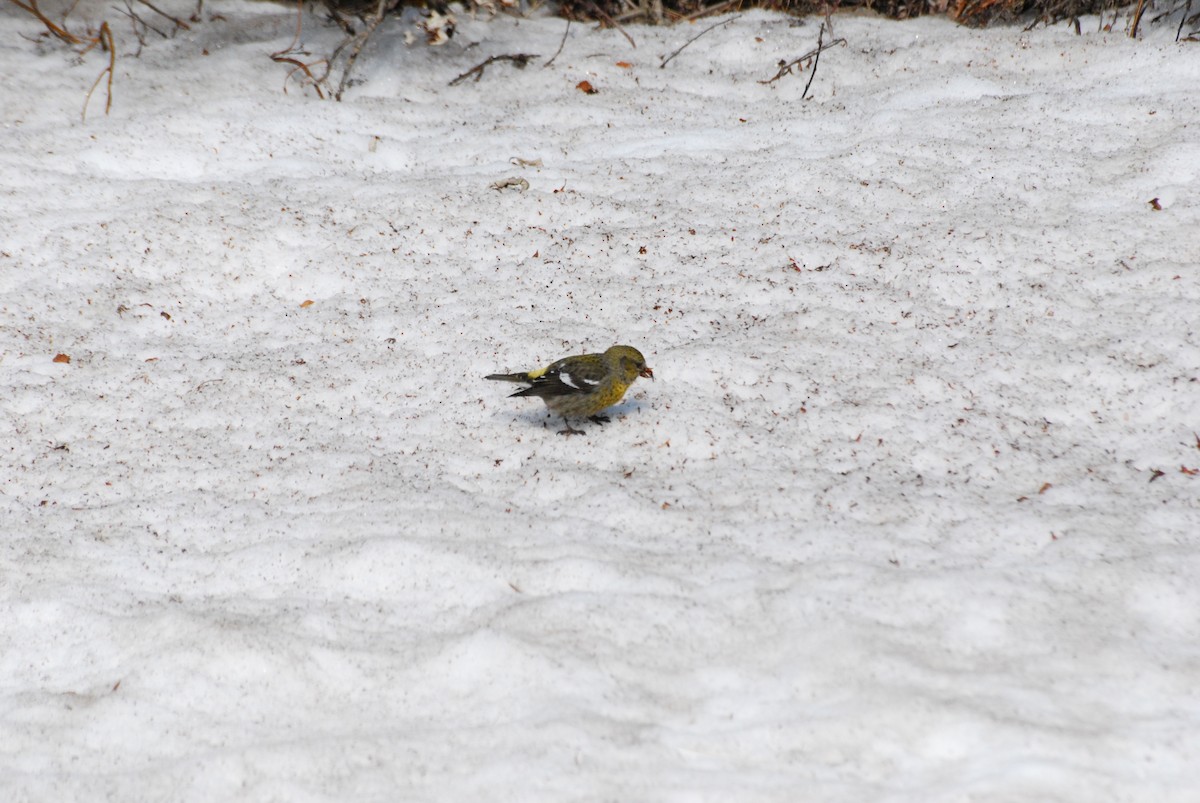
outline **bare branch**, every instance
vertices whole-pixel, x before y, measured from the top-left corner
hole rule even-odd
[[[701,9],[689,15],[681,17],[678,21],[686,22],[690,22],[700,18],[725,11],[733,7],[740,7],[743,0],[727,0],[727,1]]]
[[[540,57],[536,54],[505,54],[490,57],[484,61],[453,79],[448,85],[455,86],[473,76],[477,82],[482,78],[485,68],[490,64],[501,61],[512,61],[517,68],[522,69],[532,60]]]
[[[135,13],[130,4],[129,0],[123,0],[125,9],[117,8],[116,10],[130,18],[132,22],[132,27],[139,44],[139,55],[141,47],[145,45],[144,30],[139,30],[138,25],[142,26],[143,29],[152,31],[158,34],[164,38],[169,38],[167,34],[159,29],[150,24]]]
[[[619,23],[606,13],[593,2],[588,0],[588,5],[596,16],[609,26],[618,30],[629,42],[631,46],[636,49],[636,43],[630,35]]]
[[[284,63],[293,65],[293,69],[289,72],[285,78],[284,85],[284,92],[287,93],[287,83],[296,72],[302,72],[308,77],[320,99],[324,99],[325,96],[321,88],[321,84],[324,80],[324,76],[319,79],[313,75],[310,69],[312,65],[306,64],[296,58],[286,55],[282,52],[271,55],[272,60],[278,63]],[[320,64],[324,60],[319,60],[313,64]]]
[[[348,83],[351,72],[359,56],[370,38],[383,20],[389,8],[389,0],[379,0],[372,17],[367,20],[367,25],[364,32],[355,38],[355,44],[348,58],[338,87],[334,95],[335,100],[340,102],[343,93]]]
[[[185,22],[161,10],[147,0],[137,0],[141,3],[159,15],[169,20],[178,28],[185,30],[190,30],[190,26]]]
[[[85,97],[85,102],[82,110],[81,119],[86,121],[86,111],[92,94],[103,78],[107,75],[105,115],[110,112],[112,103],[112,85],[115,68],[115,49],[111,29],[106,21],[101,24],[97,38],[92,44],[100,43],[101,47],[109,52],[109,64],[99,75]]]
[[[10,0],[13,4],[35,16],[46,27],[49,32],[64,42],[75,45],[84,44],[83,40],[51,21],[39,8],[36,0],[29,0],[25,3],[20,0]]]
[[[742,15],[739,14],[728,19],[714,24],[708,27],[688,40],[675,51],[665,58],[660,64],[660,69],[662,69],[674,58],[688,46],[701,37],[714,29],[727,25],[739,19]]]
[[[323,100],[326,96],[321,87],[329,75],[331,60],[321,59],[307,64],[292,54],[301,41],[303,18],[303,0],[297,0],[297,12],[295,33],[291,42],[287,48],[270,54],[270,58],[277,63],[291,64],[293,67],[284,78],[284,92],[287,93],[287,84],[297,72],[301,72],[308,78],[319,98]],[[326,67],[325,73],[319,78],[313,74],[311,67],[324,63]]]
[[[817,48],[806,53],[790,62],[780,61],[777,73],[769,79],[757,82],[763,84],[770,84],[791,73],[793,68],[812,58],[816,57],[822,51],[839,45],[846,46],[847,42],[844,38],[839,38],[821,45]]]
[[[1147,6],[1147,0],[1138,0],[1137,5],[1132,17],[1132,22],[1129,37],[1135,39],[1137,38],[1139,25]]]
[[[826,29],[826,22],[823,21],[819,29],[817,46],[809,78],[802,93],[801,100],[806,100],[809,90],[815,78],[821,52],[822,52],[823,36]]]
[[[548,61],[543,64],[543,67],[549,67],[562,51],[570,29],[571,21],[568,17],[566,21],[566,27],[562,39],[558,48],[552,57]]]

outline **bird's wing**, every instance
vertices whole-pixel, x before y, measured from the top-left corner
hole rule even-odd
[[[531,380],[531,387],[513,394],[513,396],[535,396],[544,398],[551,397],[588,394],[594,391],[602,381],[602,376],[595,370],[589,370],[590,366],[573,368],[569,365],[560,365],[556,364],[547,368],[545,372]]]

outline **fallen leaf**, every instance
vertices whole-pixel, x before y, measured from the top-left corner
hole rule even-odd
[[[589,95],[599,92],[587,80],[583,80],[576,85],[577,89]]]
[[[58,353],[53,359],[53,363],[63,363],[68,364],[71,362],[71,358],[67,355],[62,353]]]
[[[1180,465],[1180,472],[1186,475],[1191,476],[1195,476],[1200,473],[1200,469],[1196,468],[1191,468]]]
[[[1154,211],[1161,211],[1162,207],[1159,199],[1160,198],[1156,197],[1147,202]]]
[[[1043,484],[1040,488],[1038,492],[1039,495],[1043,494],[1053,486],[1048,482]]]
[[[1153,469],[1151,478],[1150,478],[1149,482],[1153,482],[1165,474],[1165,472],[1157,469]]]
[[[500,191],[511,188],[521,192],[527,191],[530,187],[529,183],[526,179],[518,177],[508,177],[492,183],[490,188]]]
[[[311,306],[315,303],[312,299],[303,301],[300,305],[301,308],[306,308]]]
[[[623,69],[628,69],[632,68],[632,64],[628,62],[624,61],[616,61],[616,66]]]

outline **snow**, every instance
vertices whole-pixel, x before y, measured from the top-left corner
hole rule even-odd
[[[139,55],[126,19],[98,2],[75,9],[70,25],[110,19],[119,44],[111,114],[99,87],[82,122],[83,96],[108,59],[37,38],[43,27],[12,4],[0,8],[0,193],[0,796],[7,800],[364,800],[1195,801],[1200,793],[1200,359],[1200,117],[1197,45],[1174,42],[1176,15],[1130,39],[1117,27],[966,30],[943,20],[839,16],[806,101],[807,72],[760,84],[816,42],[818,21],[747,12],[658,64],[704,24],[618,32],[576,23],[555,62],[562,20],[460,17],[457,36],[441,48],[404,44],[416,12],[380,27],[343,102],[322,101],[269,58],[295,35],[294,8],[229,1],[167,42],[150,34]],[[566,439],[541,404],[481,378],[617,343],[641,349],[657,379],[638,381],[606,425]],[[306,13],[307,61],[331,53],[341,34]],[[477,83],[446,84],[490,55],[538,53],[526,69],[495,62]],[[528,180],[528,191],[490,188],[508,177]]]

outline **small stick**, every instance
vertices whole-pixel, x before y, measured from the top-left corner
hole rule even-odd
[[[312,65],[306,64],[296,57],[289,55],[299,45],[302,33],[303,5],[304,0],[297,0],[297,9],[296,26],[293,39],[287,47],[269,55],[271,59],[278,63],[284,63],[293,65],[293,69],[285,76],[284,85],[284,91],[286,95],[288,82],[296,72],[301,71],[309,78],[319,98],[324,99],[325,95],[321,88],[329,74],[332,61],[343,45],[338,48],[331,60],[320,60],[313,62],[313,65],[325,63],[326,67],[325,73],[319,80],[310,69]],[[203,0],[198,0],[196,16],[198,16]]]
[[[502,61],[511,61],[519,68],[524,68],[532,60],[540,57],[536,54],[504,54],[490,57],[484,61],[453,79],[448,85],[454,86],[464,81],[469,77],[474,76],[476,83],[482,78],[485,68],[492,63]]]
[[[1138,0],[1137,6],[1134,12],[1129,37],[1135,39],[1137,38],[1138,28],[1146,7],[1146,0]]]
[[[109,113],[112,103],[112,85],[115,72],[115,57],[116,59],[115,46],[111,29],[106,21],[101,24],[100,34],[107,40],[107,45],[110,55],[106,93],[106,100],[105,115]]]
[[[317,79],[312,73],[309,66],[305,64],[298,59],[285,55],[281,52],[271,56],[272,60],[278,63],[285,63],[294,65],[294,68],[286,75],[284,83],[284,92],[287,93],[287,83],[297,71],[302,71],[310,79],[319,98],[323,100],[325,96],[321,89],[320,84],[323,79]],[[318,64],[321,62],[313,62]]]
[[[543,64],[543,67],[549,67],[562,51],[570,29],[571,21],[568,17],[566,21],[566,27],[562,39],[558,48],[552,57],[548,61]]]
[[[57,25],[44,15],[38,7],[37,0],[29,0],[28,4],[21,2],[21,0],[11,0],[14,4],[37,17],[52,34],[61,40],[70,44],[82,44],[83,40],[72,34],[64,28]]]
[[[818,65],[823,42],[823,35],[827,25],[823,21],[819,29],[817,48],[809,78],[802,93],[801,100],[805,100],[815,77]]]
[[[779,68],[775,76],[769,79],[757,82],[761,84],[770,84],[791,73],[793,67],[819,54],[822,50],[831,48],[838,45],[845,46],[847,43],[844,38],[839,38],[820,46],[819,48],[812,50],[798,58],[786,63],[781,60]]]
[[[723,11],[733,6],[741,4],[742,0],[729,0],[719,4],[703,8],[689,15],[681,17],[678,21],[690,22],[709,15]]]
[[[99,75],[85,97],[85,101],[81,116],[82,121],[86,121],[86,111],[92,94],[106,74],[108,75],[106,91],[107,95],[105,114],[110,112],[112,101],[112,85],[115,68],[115,48],[110,27],[105,20],[101,25],[96,41],[109,51],[110,57],[108,66]]]
[[[145,45],[144,31],[138,29],[137,24],[142,25],[145,30],[149,30],[154,32],[165,38],[169,38],[164,32],[153,26],[133,12],[132,8],[128,0],[123,0],[126,9],[117,8],[116,11],[125,15],[131,19],[133,23],[132,27],[139,43],[139,55],[141,51],[141,46]]]
[[[181,20],[161,10],[146,0],[137,0],[141,3],[160,15],[169,20],[179,28],[186,30],[190,30],[190,26]]]
[[[303,0],[297,0],[297,17],[296,28],[293,39],[289,46],[271,55],[272,60],[276,57],[292,51],[298,44],[301,38],[302,28]]]
[[[337,90],[334,95],[334,99],[340,102],[343,92],[347,85],[352,70],[360,54],[369,39],[383,20],[385,15],[385,10],[388,0],[379,0],[374,16],[368,22],[365,32],[358,36],[355,45],[348,58]]]
[[[742,15],[739,14],[728,19],[711,25],[687,41],[675,51],[665,58],[660,64],[660,69],[664,69],[666,65],[689,45],[707,33],[715,29],[729,24],[739,19]]]
[[[629,42],[632,47],[636,49],[636,43],[627,31],[615,20],[607,14],[594,3],[589,0],[588,4],[592,11],[602,20],[619,31]]]

